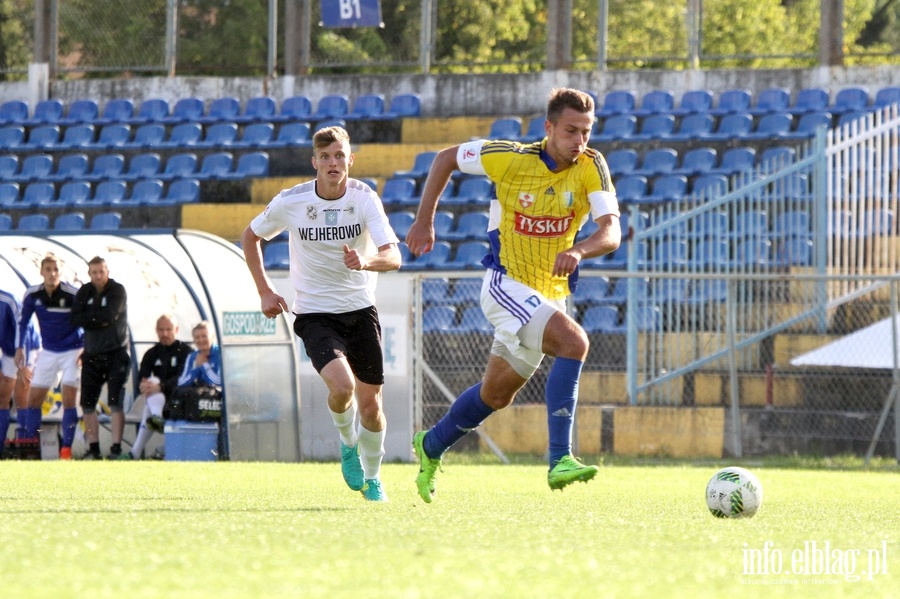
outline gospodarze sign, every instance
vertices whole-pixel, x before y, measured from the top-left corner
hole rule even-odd
[[[275,319],[268,319],[265,315],[260,312],[225,312],[223,315],[223,335],[229,336],[254,335],[275,335],[276,331],[276,323]]]
[[[321,0],[322,27],[330,28],[383,27],[381,16],[380,0]]]

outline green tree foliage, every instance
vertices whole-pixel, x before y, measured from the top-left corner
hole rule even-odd
[[[268,26],[268,0],[188,0],[180,3],[178,31],[177,71],[181,74],[197,75],[202,74],[258,76],[265,75],[267,62]]]
[[[27,66],[31,58],[33,22],[34,14],[32,3],[12,0],[0,0],[0,80],[8,80],[22,78],[24,72],[27,72]]]

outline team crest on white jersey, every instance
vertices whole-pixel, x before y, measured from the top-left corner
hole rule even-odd
[[[351,203],[346,206],[343,210],[351,216],[355,214],[356,207],[355,203]]]
[[[520,192],[518,195],[518,200],[520,204],[521,204],[523,208],[528,208],[534,203],[535,199],[534,195],[530,193],[524,192]]]
[[[339,218],[339,212],[331,210],[326,210],[326,225],[331,226],[337,225]]]
[[[317,208],[314,206],[308,206],[306,211],[307,213],[307,218],[310,220],[316,220],[317,218]]]

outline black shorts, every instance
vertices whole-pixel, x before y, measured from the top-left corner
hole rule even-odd
[[[131,366],[131,360],[128,352],[124,347],[113,351],[91,355],[83,354],[82,359],[81,388],[81,407],[86,412],[95,411],[104,383],[107,384],[107,404],[112,411],[123,411],[124,389]]]
[[[376,308],[372,307],[340,314],[316,313],[295,315],[294,331],[302,340],[307,354],[318,373],[330,362],[342,356],[346,358],[355,377],[364,383],[374,385],[382,385],[384,381],[383,354],[380,325]]]

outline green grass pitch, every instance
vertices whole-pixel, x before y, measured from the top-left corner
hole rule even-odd
[[[344,486],[338,464],[119,462],[6,462],[2,463],[0,581],[4,596],[17,598],[270,597],[500,598],[637,597],[900,597],[900,473],[895,466],[877,469],[791,468],[766,463],[747,466],[760,478],[766,495],[760,512],[750,520],[718,520],[707,511],[704,496],[706,481],[725,463],[695,464],[626,461],[605,465],[596,480],[552,493],[546,485],[546,467],[534,463],[502,466],[488,460],[475,463],[451,452],[439,477],[436,502],[425,505],[414,492],[415,465],[385,464],[383,478],[391,503],[370,504]]]

